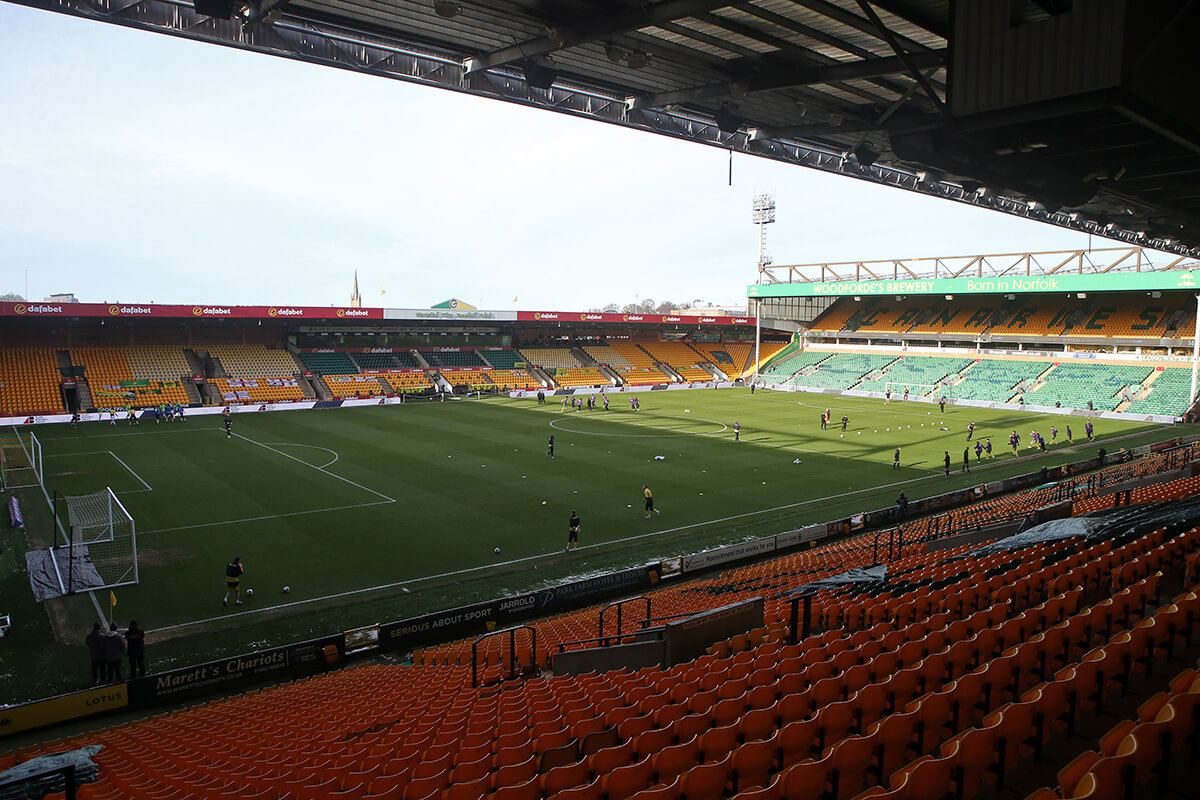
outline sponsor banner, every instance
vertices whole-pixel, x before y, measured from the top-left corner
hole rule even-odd
[[[0,710],[0,737],[126,707],[129,705],[128,684],[120,683],[11,707]]]
[[[426,615],[380,626],[379,640],[381,649],[400,649],[437,638],[478,635],[503,628],[535,612],[540,612],[606,595],[621,593],[653,585],[658,581],[661,565],[654,564],[594,577],[540,590]]]
[[[344,654],[344,638],[341,634],[296,644],[267,649],[136,679],[128,683],[130,705],[148,705],[190,696],[228,689],[259,681],[276,680],[319,672],[338,665]]]
[[[517,321],[517,311],[493,311],[476,309],[456,308],[438,308],[436,309],[383,309],[383,318],[391,320],[450,321]]]
[[[776,537],[771,536],[682,557],[682,573],[687,573],[719,564],[759,554],[770,552],[776,549]]]
[[[187,318],[290,319],[384,319],[384,309],[335,307],[182,305],[74,303],[24,303],[2,302],[0,306],[0,316],[37,317],[80,317]]]
[[[1090,274],[1067,273],[1041,276],[1004,276],[969,278],[944,278],[826,282],[810,282],[751,285],[747,286],[747,297],[755,298],[821,296],[914,295],[918,294],[965,295],[1000,293],[1093,292],[1105,291],[1194,290],[1200,286],[1200,272],[1180,270],[1146,272]]]
[[[754,324],[754,319],[746,317],[703,316],[688,316],[670,315],[576,312],[520,311],[516,313],[518,321],[558,322],[589,322],[651,324],[666,324],[737,325],[742,326]]]

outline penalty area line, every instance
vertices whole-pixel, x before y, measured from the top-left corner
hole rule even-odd
[[[362,508],[393,503],[393,500],[388,499],[364,503],[276,514],[229,520],[223,520],[147,530],[138,532],[138,536],[195,529],[216,526],[232,525],[253,522],[259,522],[290,517]]]
[[[325,467],[316,466],[267,444],[249,438],[235,432],[233,436],[271,451],[277,454],[318,471],[328,476],[342,481],[392,503],[397,502],[396,499],[362,485],[352,480],[328,471]],[[279,443],[283,446],[292,446],[288,444]]]

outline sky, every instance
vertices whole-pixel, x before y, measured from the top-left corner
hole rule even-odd
[[[423,309],[453,297],[482,308],[573,311],[647,299],[744,306],[747,285],[756,281],[757,229],[749,220],[752,195],[774,192],[778,221],[768,228],[767,250],[776,265],[1087,248],[1088,235],[760,158],[734,155],[732,187],[724,150],[515,105],[0,3],[0,294],[15,292],[34,300],[69,291],[85,302],[330,306],[347,303],[356,270],[364,305]],[[1091,247],[1115,246],[1096,238]]]

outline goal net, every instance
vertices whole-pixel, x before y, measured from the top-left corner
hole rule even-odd
[[[110,488],[88,495],[65,497],[69,524],[63,528],[66,542],[53,548],[55,566],[59,574],[64,592],[87,591],[138,583],[138,569],[135,522]]]
[[[900,400],[907,399],[911,401],[918,400],[928,402],[937,402],[943,398],[948,401],[952,399],[952,387],[943,383],[927,384],[888,382],[885,385],[885,393],[890,393],[892,400]]]
[[[20,430],[14,430],[14,435],[0,438],[0,488],[7,490],[43,486],[42,457],[41,443],[31,431],[27,431],[23,436]]]

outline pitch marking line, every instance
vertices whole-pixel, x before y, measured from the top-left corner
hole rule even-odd
[[[67,452],[44,454],[43,458],[68,457],[72,457],[96,455],[109,455],[130,473],[145,488],[141,490],[126,490],[115,493],[121,495],[135,493],[140,493],[154,490],[149,484],[125,462],[111,450],[100,451]]]
[[[137,473],[130,467],[118,456],[110,450],[106,452],[127,470],[136,479],[144,486],[147,491],[153,491],[152,487]]]
[[[318,471],[328,476],[342,481],[362,490],[381,498],[387,502],[395,503],[396,499],[362,485],[352,480],[328,471],[325,467],[318,467],[278,449],[268,444],[256,441],[240,434],[234,433],[235,437],[269,450],[277,454]]]
[[[148,530],[138,530],[138,537],[154,534],[219,526],[258,522],[297,516],[322,513],[368,507],[396,502],[390,499],[378,501],[308,510],[265,515],[246,518],[208,522]]]
[[[340,456],[337,452],[331,449],[313,445],[283,442],[281,443],[268,443],[275,446],[290,447],[303,447],[320,450],[333,455],[333,459],[326,463],[315,468],[322,469],[327,468],[335,463],[339,460]]]

